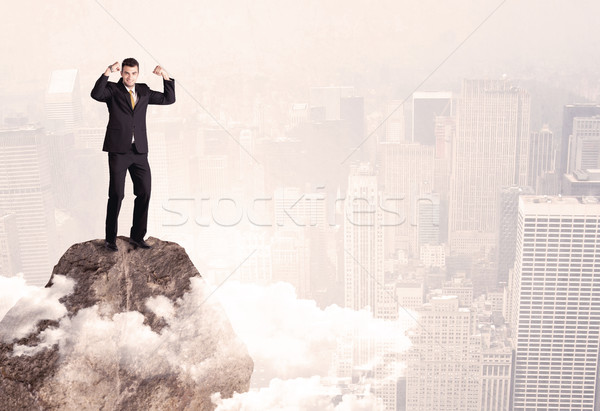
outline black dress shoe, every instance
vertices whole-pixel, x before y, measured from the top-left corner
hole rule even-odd
[[[130,238],[129,241],[130,244],[137,248],[138,247],[146,249],[150,249],[151,247],[149,244],[142,239],[140,240],[135,240]]]
[[[118,248],[115,242],[113,242],[105,241],[105,247],[109,249],[109,250],[114,252],[118,251]]]

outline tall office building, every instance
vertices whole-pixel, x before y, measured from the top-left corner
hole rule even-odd
[[[456,131],[456,120],[455,116],[437,116],[435,132],[436,137],[435,158],[434,191],[440,195],[440,241],[447,243],[448,235],[448,208],[450,188],[450,184],[452,172],[452,145]]]
[[[416,143],[396,142],[383,142],[378,145],[382,164],[383,182],[385,196],[383,204],[385,209],[391,210],[399,214],[393,220],[388,222],[390,226],[386,227],[387,253],[391,253],[397,250],[401,250],[418,257],[418,205],[425,207],[428,202],[426,198],[434,191],[435,159],[435,148]],[[431,212],[435,215],[437,211],[432,209]],[[391,218],[392,214],[388,212],[387,216]],[[433,223],[429,220],[430,229]],[[439,206],[437,212],[439,216]],[[420,234],[424,235],[425,231]]]
[[[356,147],[361,144],[365,136],[365,125],[364,98],[361,96],[354,96],[350,97],[342,97],[340,100],[340,109],[341,131],[351,147]]]
[[[0,177],[0,209],[15,213],[22,270],[29,285],[45,285],[50,276],[55,252],[54,247],[56,239],[54,204],[51,186],[50,157],[49,143],[42,129],[34,127],[25,127],[16,129],[0,129]]]
[[[272,282],[273,278],[272,265],[273,261],[272,254],[272,248],[264,232],[254,231],[244,233],[244,238],[246,243],[244,253],[247,255],[251,255],[244,264],[239,267],[234,278],[243,282],[254,283],[265,285]]]
[[[439,194],[433,193],[421,196],[417,199],[415,208],[417,215],[416,219],[417,241],[420,254],[420,248],[425,245],[438,245],[440,242],[440,198]]]
[[[494,246],[497,227],[500,188],[513,185],[524,186],[527,181],[527,168],[530,115],[530,97],[528,92],[515,86],[509,80],[464,80],[461,97],[458,105],[456,134],[454,144],[449,212],[449,241],[452,252],[472,254],[476,249],[488,253]]]
[[[481,388],[481,364],[482,346],[481,337],[476,336],[476,312],[468,308],[459,308],[459,299],[455,296],[442,296],[433,298],[418,311],[419,325],[409,336],[413,345],[410,352],[406,374],[406,409],[413,411],[444,411],[449,410],[480,411],[482,393]]]
[[[522,196],[519,200],[519,211],[515,265],[510,284],[509,320],[514,338],[515,361],[513,411],[561,409],[575,411],[598,409],[598,363],[600,328],[600,212],[600,197],[560,197]]]
[[[277,232],[284,232],[288,234],[295,230],[299,232],[306,248],[307,259],[305,268],[308,278],[303,281],[304,287],[298,293],[303,298],[313,297],[320,292],[327,289],[333,285],[332,276],[328,274],[331,263],[328,254],[329,237],[326,216],[327,211],[326,194],[322,193],[304,193],[295,187],[283,187],[275,190],[274,197],[274,224]]]
[[[358,311],[369,306],[374,317],[386,319],[397,318],[398,308],[394,293],[395,284],[386,284],[384,276],[384,235],[383,231],[384,215],[381,206],[381,193],[378,186],[377,175],[367,162],[351,167],[344,207],[344,292],[345,306]],[[356,327],[344,347],[344,354],[347,358],[340,363],[344,368],[339,370],[347,373],[351,363],[353,371],[363,369],[374,378],[372,389],[376,397],[382,400],[386,410],[395,410],[397,393],[396,375],[392,369],[397,361],[398,345],[400,340],[397,335],[379,335],[367,333]]]
[[[551,194],[542,191],[543,186],[542,182],[547,175],[555,172],[555,162],[556,152],[554,145],[553,134],[546,124],[539,132],[532,132],[530,139],[528,173],[528,186],[534,189],[536,194]]]
[[[508,282],[509,272],[513,267],[515,256],[515,248],[517,233],[517,226],[519,197],[522,195],[529,195],[534,194],[530,187],[518,187],[502,187],[500,197],[498,235],[497,251],[498,261],[497,282]]]
[[[484,349],[482,355],[482,382],[481,411],[506,411],[510,409],[509,407],[511,387],[510,388],[513,356],[512,350],[509,344],[494,344]]]
[[[21,259],[19,250],[18,235],[16,219],[16,213],[12,212],[7,212],[0,209],[0,276],[9,277],[21,272]]]
[[[326,225],[326,195],[323,193],[308,193],[302,192],[298,187],[280,187],[275,190],[274,197],[274,216],[276,227],[293,228],[298,228],[311,227],[323,230]]]
[[[414,92],[412,102],[412,142],[416,142],[427,145],[436,145],[436,117],[441,116],[451,116],[453,113],[452,96],[452,92]]]
[[[341,100],[344,98],[350,98],[354,96],[355,92],[354,87],[351,86],[347,87],[338,87],[333,86],[329,87],[310,87],[310,104],[311,108],[315,108],[320,107],[324,108],[325,120],[341,120]]]
[[[369,306],[376,317],[378,313],[378,301],[385,292],[383,288],[384,280],[384,255],[383,214],[380,204],[380,193],[378,189],[377,176],[369,164],[364,163],[357,166],[352,167],[348,182],[348,188],[344,206],[344,288],[345,306],[355,310],[359,310]]]
[[[65,70],[54,70],[51,75],[45,98],[45,107],[47,124],[47,128],[52,131],[68,132],[72,132],[82,125],[82,105],[78,73],[78,69],[67,69]]]
[[[477,321],[478,313],[474,308],[461,307],[460,297],[456,295],[443,295],[434,297],[417,312],[419,316],[419,327],[415,327],[409,336],[413,344],[408,355],[408,364],[406,372],[406,410],[417,411],[445,411],[449,410],[464,411],[507,411],[510,398],[510,381],[512,366],[512,350],[502,336],[482,331],[486,328]],[[468,291],[468,287],[447,289],[453,294]]]
[[[305,230],[293,229],[281,230],[276,232],[271,240],[272,276],[275,282],[280,281],[287,282],[293,285],[296,291],[298,297],[303,299],[310,298],[310,294],[309,249],[309,240],[305,234]]]
[[[573,132],[573,120],[577,117],[592,117],[596,115],[600,115],[600,105],[596,104],[573,104],[565,106],[563,112],[562,133],[560,149],[560,158],[559,171],[561,175],[568,172],[567,171],[569,148],[569,139]]]
[[[406,139],[404,108],[401,100],[391,100],[386,106],[385,118],[388,118],[385,122],[385,142],[404,142]]]
[[[600,169],[600,115],[592,117],[577,117],[573,119],[573,130],[569,140],[567,173],[573,173],[579,170]]]

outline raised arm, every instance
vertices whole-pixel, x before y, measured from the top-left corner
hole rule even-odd
[[[111,96],[111,92],[109,88],[106,87],[110,73],[114,71],[118,71],[120,70],[118,61],[109,66],[96,82],[91,92],[91,97],[96,100],[101,102],[105,102],[109,100]]]
[[[163,93],[150,90],[149,104],[163,105],[167,105],[175,103],[175,83],[174,79],[170,78],[165,70],[160,67],[161,66],[156,66],[153,72],[154,74],[159,75],[163,77],[163,85],[164,91]]]

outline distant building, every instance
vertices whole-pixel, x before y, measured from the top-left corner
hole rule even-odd
[[[510,346],[491,346],[482,352],[482,382],[481,411],[501,411],[510,410],[509,405],[511,389],[511,378],[513,354]]]
[[[589,169],[587,170],[577,170],[571,174],[565,174],[563,177],[563,181],[562,188],[563,186],[562,194],[568,196],[595,196],[600,195],[600,169]]]
[[[55,256],[56,233],[54,199],[52,192],[50,146],[47,136],[41,128],[30,126],[13,129],[0,129],[0,175],[7,177],[0,179],[0,209],[9,210],[15,213],[19,249],[21,256],[22,271],[29,285],[45,285],[51,274]]]
[[[464,307],[470,307],[473,302],[473,285],[470,279],[466,279],[464,273],[454,277],[449,281],[445,282],[442,289],[442,294],[445,296],[455,296],[458,298],[459,306]]]
[[[401,309],[416,310],[420,309],[423,303],[423,285],[421,282],[411,281],[399,281],[396,285],[395,289],[398,305]]]
[[[385,122],[385,142],[402,142],[406,141],[406,128],[403,102],[399,100],[393,100],[386,104],[385,118],[388,118]]]
[[[568,167],[569,149],[569,139],[573,132],[573,120],[577,117],[592,117],[600,114],[600,105],[596,104],[574,104],[570,105],[566,105],[563,111],[562,132],[560,150],[560,158],[559,171],[560,175],[568,172],[567,165]]]
[[[378,313],[378,301],[382,299],[380,295],[384,294],[384,247],[383,224],[383,212],[379,205],[381,195],[378,188],[377,176],[369,164],[364,163],[352,168],[348,181],[348,190],[345,201],[344,210],[344,284],[345,306],[357,310],[370,307],[376,317]]]
[[[431,193],[420,196],[417,200],[415,208],[417,214],[416,218],[417,226],[417,244],[419,249],[426,245],[436,245],[440,244],[440,195],[436,193]]]
[[[73,132],[82,125],[82,105],[78,73],[78,69],[67,69],[65,70],[54,70],[51,75],[45,98],[45,108],[47,124],[47,130],[52,131]]]
[[[436,237],[435,220],[439,219],[439,197],[430,194],[434,191],[435,157],[435,147],[412,143],[404,143],[382,142],[377,146],[381,157],[381,165],[385,198],[383,204],[384,208],[397,213],[395,220],[388,222],[386,229],[387,253],[392,253],[401,249],[411,256],[418,257],[418,236],[417,207],[421,204],[423,213],[424,223],[422,234],[428,238]],[[385,215],[392,217],[391,213]]]
[[[16,213],[12,212],[7,212],[0,209],[0,276],[10,277],[22,271],[21,259],[19,247],[18,233]]]
[[[509,270],[513,267],[514,263],[518,216],[518,202],[521,195],[533,194],[533,190],[529,187],[505,187],[501,189],[500,198],[498,236],[497,255],[498,263],[497,282],[507,282]]]
[[[245,235],[247,250],[254,250],[251,256],[237,269],[236,278],[243,282],[254,283],[264,285],[271,283],[273,280],[273,274],[272,265],[273,261],[272,254],[272,248],[270,243],[268,243],[264,232],[252,232]],[[279,261],[276,257],[275,261]]]
[[[536,194],[552,194],[544,192],[545,186],[544,181],[548,174],[553,174],[556,170],[555,163],[556,151],[554,145],[554,139],[552,131],[546,125],[538,132],[532,132],[530,138],[528,170],[528,186],[534,189]]]
[[[276,232],[271,240],[271,255],[272,279],[274,282],[281,281],[287,282],[293,285],[299,298],[308,299],[310,295],[310,280],[309,263],[310,259],[309,250],[309,242],[305,235],[305,230],[291,229],[293,230],[281,230]]]
[[[412,140],[410,141],[426,145],[436,145],[436,134],[435,130],[436,124],[436,117],[441,116],[449,116],[453,115],[453,101],[451,92],[414,92],[412,102]]]
[[[330,87],[311,87],[309,100],[310,120],[314,123],[325,123],[327,128],[331,128],[339,141],[334,149],[338,151],[356,154],[360,159],[365,161],[369,160],[367,146],[362,146],[365,133],[364,97],[356,95],[354,86],[332,86]]]
[[[573,119],[573,130],[569,140],[569,151],[567,173],[572,173],[578,170],[593,169],[600,169],[600,115],[592,117],[577,117]]]
[[[308,122],[310,119],[310,112],[309,107],[307,103],[297,103],[293,104],[289,114],[290,116],[290,126],[295,127],[300,124]]]
[[[502,334],[490,331],[491,326],[478,323],[477,312],[474,308],[460,307],[459,296],[433,296],[418,312],[419,323],[409,335],[413,345],[408,354],[406,374],[406,410],[417,411],[444,411],[448,410],[475,411],[503,411],[509,409],[511,376],[512,370],[512,351]]]
[[[310,104],[311,108],[318,107],[323,107],[325,111],[325,120],[341,120],[341,100],[344,98],[350,98],[355,96],[355,90],[353,86],[341,87],[331,86],[333,87],[310,87]]]
[[[444,245],[433,245],[425,244],[420,247],[420,260],[425,267],[445,267],[446,263],[446,254]]]
[[[490,304],[492,311],[500,313],[503,313],[504,308],[505,294],[504,290],[498,290],[496,291],[488,291],[486,294],[486,299]]]
[[[449,211],[449,244],[452,252],[460,254],[489,253],[495,245],[498,225],[500,188],[508,186],[525,186],[527,182],[527,166],[529,141],[530,105],[530,94],[507,80],[464,80],[458,107],[456,134],[454,141],[454,150]]]
[[[425,304],[418,312],[419,324],[409,336],[413,345],[408,355],[406,374],[406,409],[413,411],[444,411],[449,410],[480,411],[482,394],[481,379],[482,344],[481,337],[476,337],[476,313],[468,308],[459,308],[458,296],[450,297],[434,297],[429,304]]]
[[[277,232],[284,232],[287,237],[293,231],[300,231],[304,244],[306,257],[304,270],[307,277],[302,281],[303,285],[298,294],[304,298],[314,297],[319,293],[332,287],[332,276],[326,274],[330,268],[330,259],[328,255],[328,246],[331,240],[328,235],[326,194],[318,192],[306,193],[295,187],[280,187],[275,190],[274,197],[274,224]]]

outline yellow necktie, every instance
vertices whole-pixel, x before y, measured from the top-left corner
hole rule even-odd
[[[129,90],[131,100],[132,110],[135,106],[135,101],[134,96],[132,90]]]

